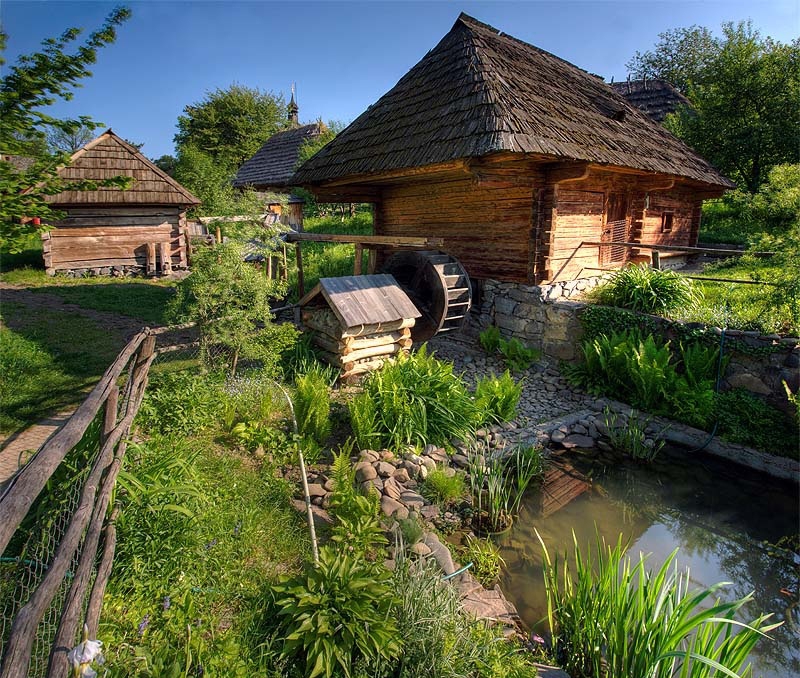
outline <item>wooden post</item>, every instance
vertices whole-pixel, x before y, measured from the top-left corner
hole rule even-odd
[[[221,228],[219,224],[217,224],[215,232],[215,238],[216,244],[221,244],[222,241]]]
[[[363,245],[357,243],[355,246],[354,273],[354,275],[362,275],[363,257]]]
[[[284,281],[288,281],[288,263],[287,248],[285,244],[282,247],[282,278]]]
[[[119,387],[115,384],[109,393],[105,404],[103,429],[101,436],[101,444],[104,444],[115,427],[117,422],[118,412],[118,407]]]
[[[651,251],[652,261],[652,268],[656,270],[661,270],[660,253],[656,250]]]
[[[266,260],[266,276],[268,280],[272,280],[273,274],[273,258],[271,255],[267,255]]]
[[[154,275],[156,272],[156,243],[149,242],[151,243],[147,243],[147,250],[146,269],[147,275]]]
[[[304,275],[302,257],[301,242],[297,241],[295,246],[296,248],[296,260],[298,276],[298,294],[299,298],[305,297]]]
[[[374,248],[370,248],[368,251],[368,258],[367,273],[372,276],[375,273],[377,264],[377,250]]]
[[[159,242],[159,247],[160,269],[163,274],[167,275],[171,273],[171,261],[170,242]]]

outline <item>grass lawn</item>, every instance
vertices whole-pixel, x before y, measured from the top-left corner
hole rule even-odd
[[[90,320],[54,310],[39,309],[35,314],[26,312],[26,306],[13,302],[4,302],[0,310],[4,326],[0,330],[0,391],[3,395],[0,411],[0,432],[13,432],[34,423],[50,413],[82,401],[85,396],[85,390],[99,378],[124,345],[123,338],[109,332]]]
[[[709,282],[694,280],[696,287],[702,292],[703,298],[696,307],[682,310],[678,317],[687,321],[702,322],[722,327],[744,330],[756,330],[767,333],[780,332],[796,336],[800,328],[794,326],[789,311],[785,306],[777,305],[771,297],[774,289],[771,285]],[[739,280],[770,280],[777,269],[766,260],[756,264],[744,263],[737,259],[732,259],[710,266],[698,276]]]

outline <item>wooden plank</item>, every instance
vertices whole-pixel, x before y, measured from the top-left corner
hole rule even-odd
[[[360,243],[355,243],[354,268],[354,275],[362,275],[363,257],[363,245]]]
[[[585,245],[598,246],[608,246],[612,245],[629,248],[636,248],[653,250],[683,252],[692,252],[730,256],[740,256],[748,252],[740,250],[705,248],[690,246],[679,246],[655,244],[624,242],[607,243],[592,241],[582,243]],[[759,252],[749,252],[753,256],[762,257],[767,257],[774,256],[777,252],[764,251]]]
[[[308,241],[369,245],[380,245],[401,247],[405,246],[422,248],[442,246],[443,242],[442,238],[401,237],[393,236],[363,235],[357,236],[337,234],[325,234],[304,232],[300,233],[290,233],[286,234],[286,241],[296,243]]]

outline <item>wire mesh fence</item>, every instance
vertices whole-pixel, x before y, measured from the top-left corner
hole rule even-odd
[[[91,635],[96,632],[101,603],[113,553],[114,527],[107,517],[112,490],[122,463],[130,427],[141,403],[157,337],[145,330],[131,340],[104,375],[99,383],[67,422],[8,483],[0,499],[0,677],[7,678],[22,676],[67,676],[68,667],[67,653],[77,642],[85,622]]]

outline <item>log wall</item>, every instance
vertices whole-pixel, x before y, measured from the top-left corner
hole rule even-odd
[[[148,259],[148,245],[152,243],[158,259],[158,270],[187,267],[187,238],[185,214],[178,208],[152,208],[135,206],[124,208],[69,208],[65,219],[54,224],[55,228],[42,234],[44,263],[48,274],[64,271],[87,270],[107,274],[114,268],[127,272],[132,269],[146,270]],[[169,266],[165,266],[168,258]]]
[[[382,202],[376,205],[375,233],[379,235],[427,236],[442,237],[445,241],[444,249],[460,261],[471,277],[478,279],[490,278],[507,281],[528,282],[530,243],[534,214],[534,188],[494,182],[490,188],[466,179],[387,186],[382,189]]]

